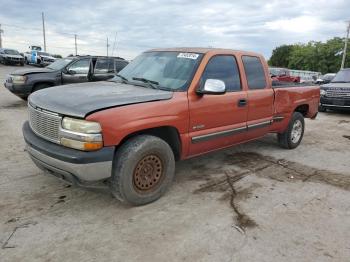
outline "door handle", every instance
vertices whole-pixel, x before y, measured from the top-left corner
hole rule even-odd
[[[238,107],[243,107],[247,105],[247,100],[245,99],[239,99],[238,102]]]

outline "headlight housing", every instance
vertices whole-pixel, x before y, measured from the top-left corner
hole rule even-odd
[[[325,96],[326,95],[326,91],[324,89],[320,89],[320,94],[321,96]]]
[[[24,84],[26,82],[27,78],[26,76],[16,75],[12,75],[11,78],[12,78],[12,82],[15,84]]]
[[[85,120],[72,118],[68,117],[64,117],[62,121],[62,127],[60,130],[60,143],[65,146],[76,149],[86,151],[90,151],[97,150],[103,147],[103,139],[101,133],[102,129],[99,123]]]
[[[62,121],[62,126],[63,128],[71,131],[89,134],[95,134],[100,133],[102,129],[101,128],[100,124],[96,122],[88,121],[85,120],[72,118],[68,117],[64,117]]]

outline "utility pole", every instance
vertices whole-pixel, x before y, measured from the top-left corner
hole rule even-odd
[[[44,13],[43,11],[42,13],[42,20],[43,34],[44,46],[44,50],[46,53],[46,41],[45,28]]]
[[[77,35],[76,34],[74,35],[75,41],[75,54],[77,57]]]
[[[109,54],[109,53],[108,50],[109,52],[109,47],[108,38],[107,36],[107,58]]]
[[[343,69],[345,65],[346,56],[347,50],[347,45],[349,36],[350,26],[350,20],[348,23],[346,36],[345,41],[342,60],[341,67],[341,69]]]
[[[0,26],[0,48],[2,48],[2,33],[4,32],[1,28],[1,23]]]

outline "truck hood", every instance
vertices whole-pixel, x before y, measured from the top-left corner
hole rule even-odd
[[[102,82],[98,82],[75,84],[53,87],[38,91],[30,95],[28,101],[32,106],[41,108],[46,110],[64,115],[77,117],[80,118],[84,118],[89,114],[104,109],[119,106],[171,99],[173,95],[173,92],[154,89],[115,82],[104,81]]]
[[[12,73],[12,75],[22,75],[33,74],[42,73],[53,72],[53,70],[45,68],[29,68],[31,69],[26,69],[18,70]]]
[[[350,83],[327,83],[329,84],[325,84],[321,86],[321,89],[327,90],[332,89],[336,89],[334,90],[338,89],[340,90],[343,89],[350,90]]]

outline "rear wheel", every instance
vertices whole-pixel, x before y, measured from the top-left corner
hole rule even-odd
[[[133,205],[143,205],[154,201],[161,197],[166,191],[170,185],[174,177],[175,169],[175,162],[174,155],[170,146],[163,140],[157,137],[149,135],[141,135],[130,139],[123,144],[116,152],[113,164],[112,176],[110,182],[110,187],[113,195],[120,200],[127,202]]]
[[[278,134],[278,141],[281,147],[288,149],[293,149],[297,147],[300,143],[303,137],[305,126],[304,118],[302,114],[298,112],[294,112],[288,126],[287,130],[283,133]]]

